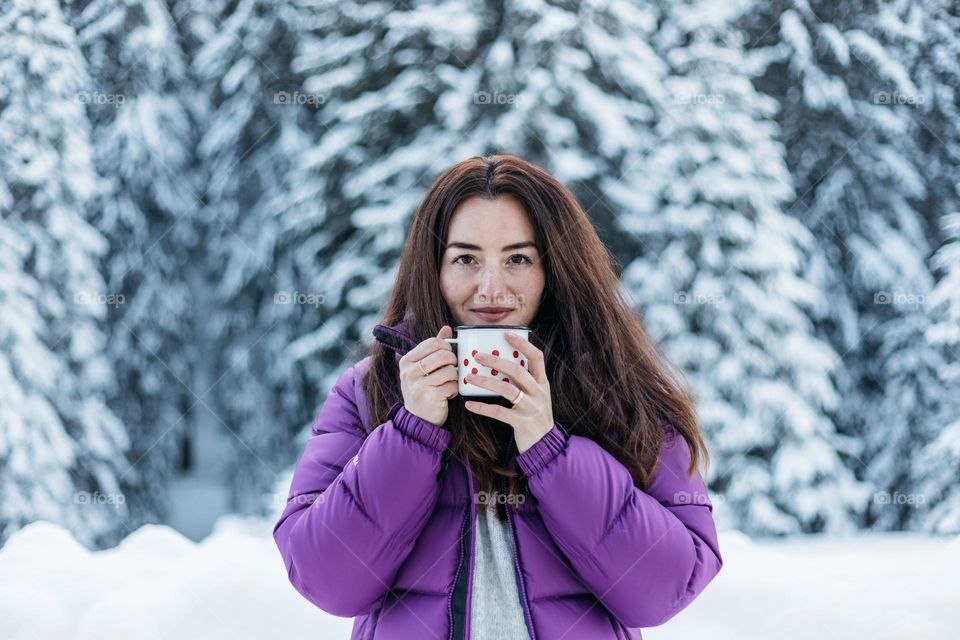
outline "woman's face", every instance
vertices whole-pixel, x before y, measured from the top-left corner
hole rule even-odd
[[[545,272],[534,239],[534,230],[520,202],[511,196],[499,196],[494,201],[474,195],[460,204],[454,212],[449,226],[440,272],[440,282],[442,293],[458,324],[503,324],[530,325],[536,315],[545,284]],[[482,313],[485,308],[493,313]]]

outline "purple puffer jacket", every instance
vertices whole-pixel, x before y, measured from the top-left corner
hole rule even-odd
[[[319,411],[311,436],[296,467],[287,505],[272,531],[294,588],[318,607],[335,616],[356,617],[351,640],[469,639],[470,602],[473,579],[472,545],[477,507],[473,473],[446,451],[452,434],[409,413],[400,402],[392,406],[387,420],[365,435],[371,424],[361,381],[372,359],[368,357],[344,371]],[[507,509],[514,540],[515,575],[531,640],[640,639],[640,628],[660,625],[690,604],[722,567],[710,500],[700,474],[688,477],[689,450],[683,439],[675,434],[665,442],[654,478],[646,491],[637,490],[626,467],[590,439],[565,433],[562,425],[558,425],[513,461],[527,477],[531,495],[516,514]],[[402,322],[393,328],[377,325],[374,334],[400,356],[415,345]]]

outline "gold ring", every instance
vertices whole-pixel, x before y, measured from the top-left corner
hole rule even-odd
[[[521,400],[524,396],[525,395],[522,389],[520,389],[517,398],[513,401],[512,402],[512,406],[516,406]]]
[[[418,363],[419,366],[425,377],[429,375],[424,369],[422,365],[422,360],[419,360]]]

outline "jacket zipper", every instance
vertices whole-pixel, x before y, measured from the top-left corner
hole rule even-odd
[[[469,601],[472,561],[473,527],[475,503],[472,496],[473,480],[468,459],[467,468],[468,485],[470,492],[470,507],[462,525],[460,537],[462,550],[459,564],[454,583],[454,587],[448,601],[448,612],[450,624],[450,640],[467,640],[469,636]]]
[[[472,556],[473,531],[476,515],[475,511],[476,507],[473,495],[473,477],[468,459],[467,466],[468,487],[470,494],[470,506],[468,515],[461,526],[460,535],[462,551],[453,589],[448,602],[448,615],[451,631],[450,640],[469,640],[469,599]],[[531,616],[524,583],[519,568],[519,559],[515,528],[509,504],[506,509],[512,545],[515,577],[520,594],[525,624],[531,640],[536,640],[536,635],[533,629]],[[436,480],[441,483],[448,466],[448,450],[442,456],[441,467]],[[462,634],[457,632],[463,629]]]
[[[450,623],[450,640],[464,640],[466,637],[462,631],[465,617],[463,612],[464,604],[460,594],[465,593],[465,583],[468,577],[465,571],[465,563],[469,561],[468,549],[470,542],[470,531],[465,517],[461,526],[460,535],[461,545],[463,550],[454,582],[454,587],[448,600],[448,615]]]
[[[464,640],[470,640],[470,620],[472,599],[473,555],[473,548],[475,536],[474,532],[477,515],[477,506],[476,506],[474,477],[469,457],[466,458],[467,465],[468,483],[470,503],[469,511],[470,525],[470,541],[466,556],[466,564],[467,574],[466,587],[464,596],[465,600],[464,612]]]
[[[525,623],[531,640],[536,640],[536,635],[534,632],[529,609],[529,604],[526,597],[525,587],[522,578],[519,567],[519,561],[516,538],[516,530],[514,526],[511,511],[511,507],[508,503],[506,506],[508,525],[510,528],[511,539],[513,550],[515,575],[519,589],[523,608]]]

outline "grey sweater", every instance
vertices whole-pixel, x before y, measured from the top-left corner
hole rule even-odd
[[[511,534],[508,524],[497,520],[493,504],[489,503],[486,509],[482,504],[478,510],[474,551],[474,579],[471,598],[470,619],[470,638],[480,640],[504,640],[529,639],[516,582]]]

